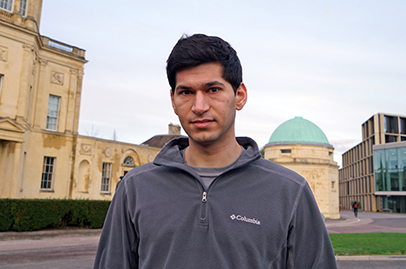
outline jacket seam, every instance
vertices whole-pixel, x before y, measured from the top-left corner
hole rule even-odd
[[[133,242],[131,249],[131,252],[135,252],[139,251],[134,247],[138,246],[137,239],[138,241],[138,233],[136,229],[135,229],[135,225],[133,217],[130,210],[130,206],[129,202],[127,188],[128,190],[128,181],[124,181],[124,194],[126,206],[126,212],[129,218],[131,223],[134,225],[132,228],[134,229],[134,233],[136,234],[135,240],[137,241]]]
[[[296,197],[292,210],[292,212],[289,218],[289,225],[292,221],[294,213],[296,213],[298,203],[303,192],[304,186],[306,185],[306,181],[303,181],[301,184],[300,188]],[[269,266],[271,265],[280,258],[281,254],[281,252],[283,249],[283,248],[287,246],[288,241],[287,237],[286,239],[282,244],[278,251],[278,255],[271,261],[270,260]]]
[[[268,172],[272,173],[277,174],[285,178],[287,178],[296,183],[300,185],[302,185],[304,181],[300,181],[296,179],[296,178],[289,175],[287,175],[284,173],[282,173],[273,169],[270,169],[262,166],[258,164],[252,164],[252,165],[257,167]]]

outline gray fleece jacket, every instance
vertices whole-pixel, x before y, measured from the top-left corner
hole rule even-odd
[[[260,157],[256,143],[249,138],[236,138],[244,149],[244,154],[237,160],[237,165],[217,177],[207,189],[196,172],[185,164],[180,151],[188,145],[188,138],[179,138],[171,141],[164,147],[153,162],[133,169],[125,177],[119,186],[113,199],[105,221],[96,256],[94,268],[166,268],[170,269],[189,268],[231,269],[267,268],[337,268],[331,243],[319,210],[306,180],[294,172]]]

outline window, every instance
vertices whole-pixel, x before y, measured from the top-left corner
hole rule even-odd
[[[26,17],[27,13],[27,6],[28,0],[21,0],[20,5],[20,14],[24,17]]]
[[[385,135],[385,143],[388,143],[397,142],[397,136],[393,135]]]
[[[331,189],[334,190],[335,190],[335,181],[331,181]]]
[[[58,117],[59,111],[59,107],[60,97],[59,97],[51,95],[49,97],[48,109],[47,118],[46,129],[49,130],[56,131],[57,129]]]
[[[130,166],[134,166],[134,162],[132,157],[128,156],[124,159],[124,160],[123,164],[126,165]]]
[[[102,172],[101,193],[108,193],[110,192],[110,188],[111,170],[112,164],[110,163],[103,163]]]
[[[291,149],[281,149],[281,154],[291,154]]]
[[[13,10],[13,2],[15,1],[11,0],[0,0],[0,9],[2,9],[8,12],[12,12]]]
[[[384,129],[385,133],[398,133],[398,119],[397,117],[389,116],[384,116]]]
[[[55,159],[57,158],[51,157],[44,157],[43,165],[43,169],[41,183],[41,189],[46,190],[52,190],[53,184],[54,173],[55,167]]]
[[[400,118],[400,133],[402,134],[406,134],[406,118]]]

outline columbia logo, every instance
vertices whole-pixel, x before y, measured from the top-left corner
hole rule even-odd
[[[260,221],[254,218],[248,218],[245,216],[237,215],[233,214],[229,217],[234,221],[234,220],[241,221],[254,224],[259,225],[260,225]]]

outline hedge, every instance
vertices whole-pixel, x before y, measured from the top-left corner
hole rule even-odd
[[[72,226],[77,227],[101,228],[111,201],[81,200],[61,200],[35,199],[0,199],[0,232],[9,231],[33,231],[48,228],[52,228]]]

